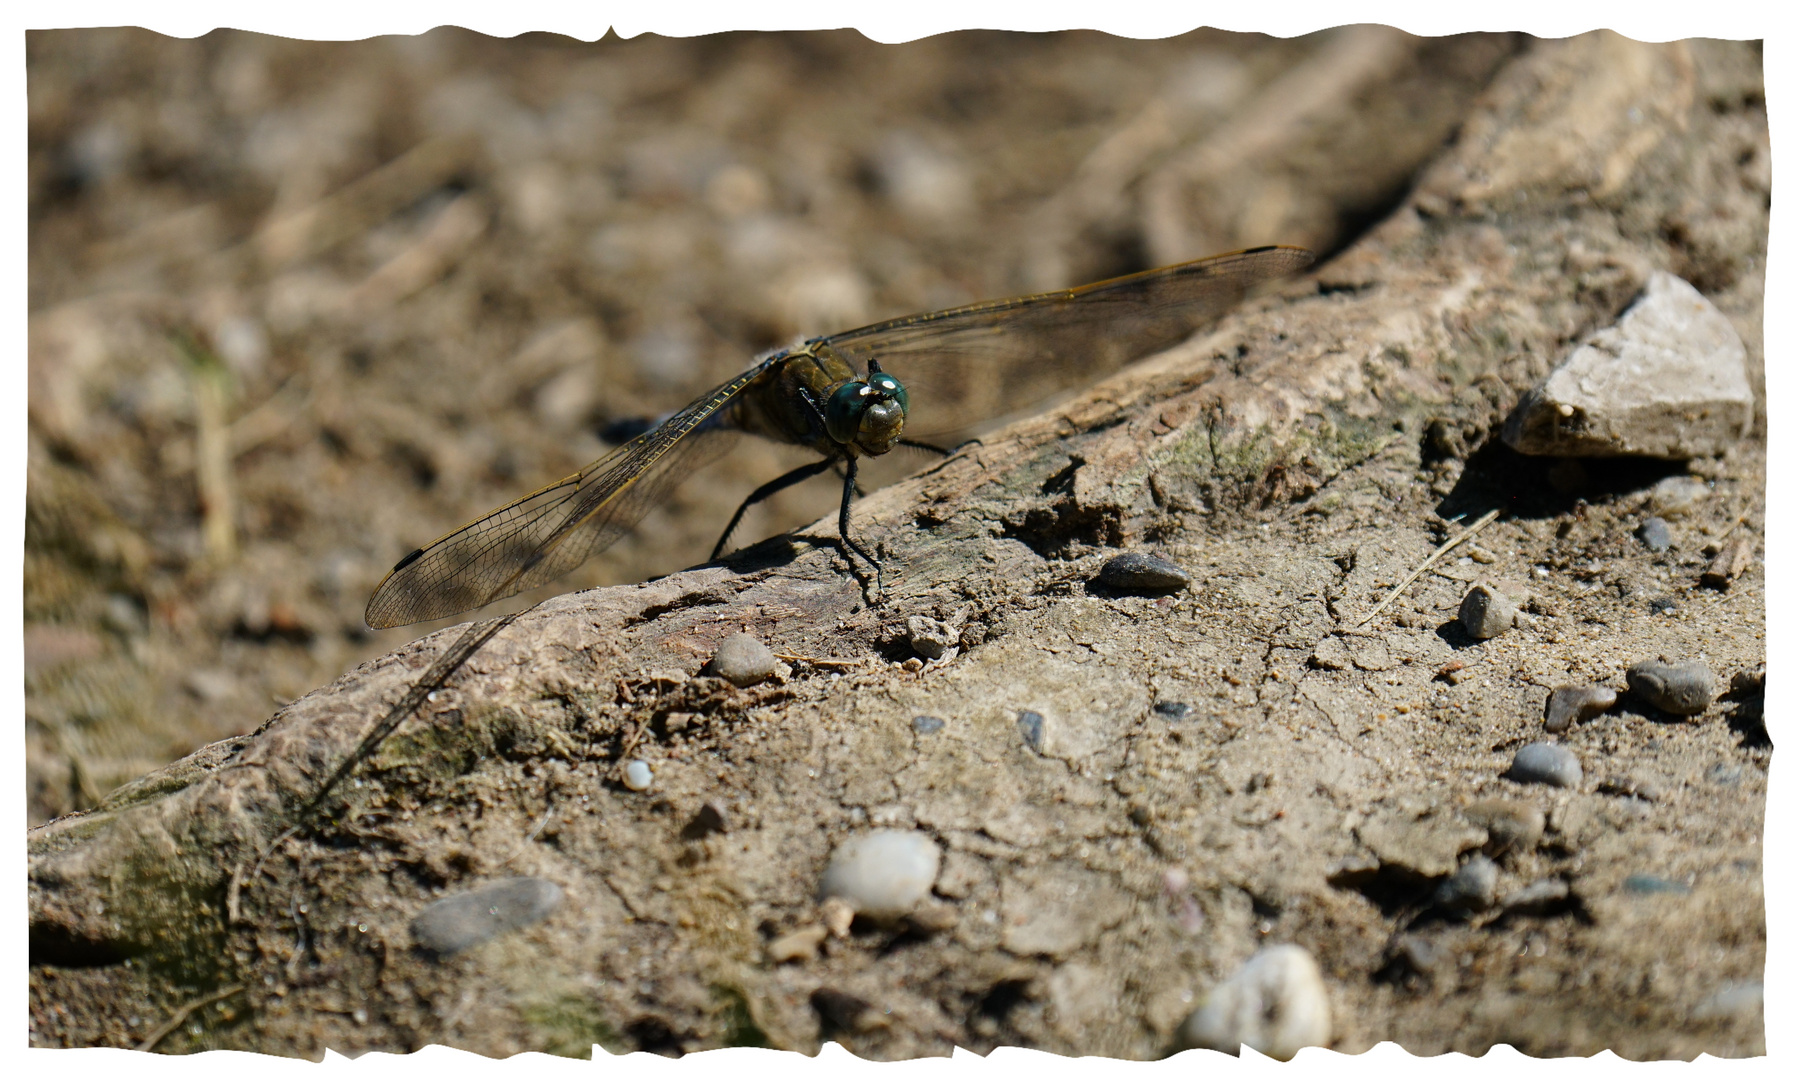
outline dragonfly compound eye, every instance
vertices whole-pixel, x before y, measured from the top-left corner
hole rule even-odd
[[[906,416],[907,394],[900,382],[888,375],[876,373],[867,380],[853,380],[842,385],[830,396],[825,415],[828,434],[836,442],[842,444],[856,443],[864,450],[874,455],[884,453],[900,434]]]

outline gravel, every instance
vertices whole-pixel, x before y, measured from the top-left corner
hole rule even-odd
[[[1641,543],[1651,552],[1662,552],[1668,550],[1672,544],[1671,532],[1665,520],[1657,515],[1644,520],[1636,530],[1636,534]]]

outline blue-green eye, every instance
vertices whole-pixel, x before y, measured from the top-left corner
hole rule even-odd
[[[866,383],[855,380],[846,383],[837,388],[831,396],[826,408],[825,419],[828,434],[835,442],[844,444],[852,442],[857,434],[861,418],[870,404],[879,399]]]
[[[869,386],[896,401],[906,415],[909,404],[906,388],[894,377],[881,371],[873,374],[867,380]]]

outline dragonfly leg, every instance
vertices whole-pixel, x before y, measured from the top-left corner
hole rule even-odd
[[[720,558],[732,534],[738,526],[749,508],[785,489],[828,470],[835,462],[831,459],[825,459],[795,469],[761,486],[751,493],[738,508],[720,537],[710,558],[713,562]]]
[[[848,458],[839,519],[839,532],[842,543],[865,559],[873,568],[876,582],[881,584],[881,563],[853,538],[850,533],[850,513],[852,501],[857,487],[858,464],[856,458]]]
[[[896,445],[936,454],[942,457],[948,456],[955,451],[931,443],[905,439],[900,441]]]

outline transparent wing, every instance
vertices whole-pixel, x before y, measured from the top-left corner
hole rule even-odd
[[[678,481],[724,454],[739,434],[721,422],[720,412],[775,361],[776,357],[742,373],[660,424],[575,474],[494,511],[446,535],[400,561],[373,592],[364,617],[369,627],[384,628],[449,617],[534,588],[568,573],[611,544],[665,498]]]
[[[967,434],[975,425],[1032,408],[1053,395],[1088,383],[1130,362],[1180,342],[1239,302],[1252,287],[1304,268],[1314,259],[1306,249],[1281,246],[1257,248],[1198,260],[1056,292],[1005,299],[894,320],[820,339],[863,372],[872,357],[910,389],[911,413],[904,434],[922,438]]]

